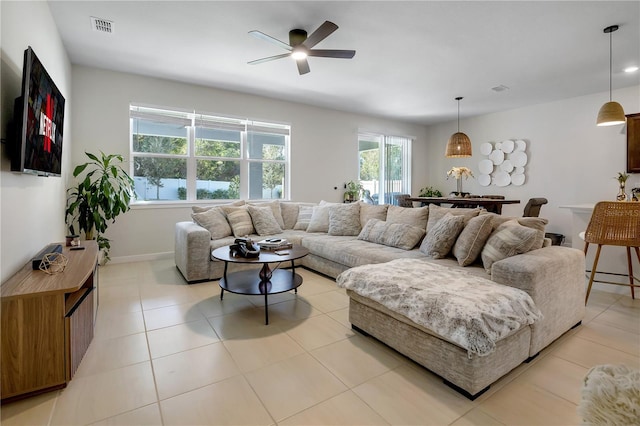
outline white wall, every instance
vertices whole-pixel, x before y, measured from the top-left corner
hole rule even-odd
[[[64,219],[67,179],[70,173],[72,144],[71,119],[71,65],[46,2],[12,2],[2,1],[0,5],[1,33],[0,130],[3,140],[7,135],[7,125],[13,114],[14,99],[20,95],[24,51],[30,44],[66,99],[62,169],[62,177],[40,177],[10,172],[10,162],[5,145],[2,146],[0,169],[0,223],[0,280],[4,281],[16,272],[34,255],[49,243],[64,241],[65,232]]]
[[[599,108],[609,97],[608,92],[574,98],[461,120],[460,129],[470,137],[473,145],[473,157],[461,159],[448,159],[444,157],[445,146],[449,136],[456,131],[456,122],[451,122],[428,127],[428,148],[429,168],[420,178],[425,180],[417,186],[433,185],[446,194],[456,189],[456,180],[446,180],[446,172],[453,166],[468,166],[477,177],[479,161],[485,157],[480,154],[480,145],[485,142],[497,142],[507,139],[523,139],[527,141],[528,164],[525,168],[526,182],[523,186],[481,187],[474,178],[463,182],[463,189],[477,194],[500,194],[522,200],[522,204],[504,206],[503,213],[521,217],[525,202],[531,197],[546,197],[550,203],[542,207],[541,216],[549,219],[548,231],[570,236],[572,216],[569,210],[559,208],[564,205],[596,202],[602,200],[614,200],[618,190],[617,173],[626,170],[626,130],[624,126],[596,127],[595,122]],[[613,99],[621,103],[627,114],[640,112],[640,86],[613,91]],[[627,189],[640,186],[640,174],[633,174],[627,182]]]
[[[73,100],[75,105],[72,130],[76,148],[73,153],[73,164],[84,162],[83,151],[129,154],[129,130],[128,107],[131,102],[185,109],[195,109],[202,112],[290,123],[292,127],[291,142],[291,199],[298,201],[341,201],[343,192],[342,184],[358,177],[357,133],[359,129],[416,137],[415,145],[425,145],[426,127],[373,117],[364,116],[234,92],[80,66],[73,66]],[[173,251],[175,222],[190,219],[190,206],[169,208],[137,208],[118,218],[115,224],[110,226],[106,236],[112,240],[111,256],[116,262],[118,257],[143,256]],[[422,167],[421,160],[413,168]]]

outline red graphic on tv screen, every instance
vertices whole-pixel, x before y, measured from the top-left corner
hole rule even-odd
[[[51,99],[51,95],[47,93],[46,97],[45,110],[44,114],[41,110],[40,121],[40,134],[44,136],[44,144],[43,148],[45,152],[50,153],[51,151],[51,146],[52,138],[55,143],[55,134],[56,126],[52,119],[53,117],[53,103]]]

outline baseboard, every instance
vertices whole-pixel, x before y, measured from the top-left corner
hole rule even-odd
[[[166,252],[162,253],[155,253],[129,256],[111,257],[110,264],[129,263],[136,262],[157,260],[168,259],[172,259],[174,256],[174,252]]]

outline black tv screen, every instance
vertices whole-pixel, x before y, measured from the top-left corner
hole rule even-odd
[[[65,99],[36,55],[31,47],[25,50],[22,81],[22,95],[15,100],[14,119],[15,134],[11,159],[12,170],[46,176],[60,176],[61,172]]]

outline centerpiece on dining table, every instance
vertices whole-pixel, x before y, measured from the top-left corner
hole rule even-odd
[[[447,173],[447,179],[450,177],[454,177],[457,182],[457,187],[456,196],[460,197],[464,196],[462,188],[462,178],[468,179],[470,177],[474,177],[473,173],[469,168],[465,167],[452,167]]]

